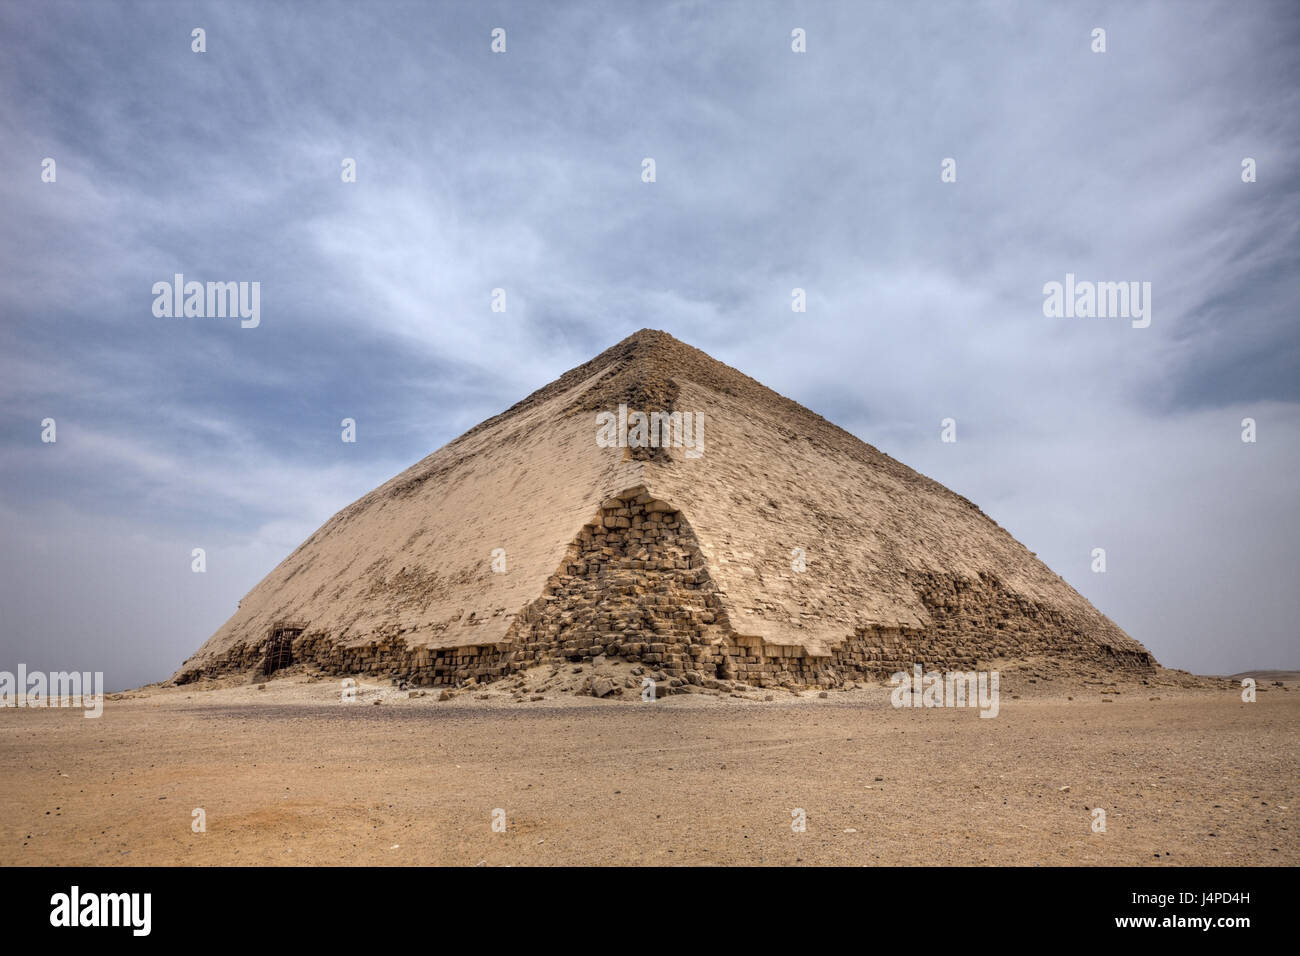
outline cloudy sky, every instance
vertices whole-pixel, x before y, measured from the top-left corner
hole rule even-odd
[[[1299,667],[1300,277],[1300,6],[1289,2],[768,4],[2,3],[0,13],[0,668],[105,670],[111,688],[165,678],[233,612],[239,597],[335,511],[474,425],[641,327],[664,329],[789,396],[974,501],[1168,665],[1203,672]],[[261,323],[154,317],[152,285],[173,277],[261,282]],[[1043,316],[1043,285],[1069,273],[1088,280],[1151,282],[1152,322]],[[339,441],[341,418],[357,420],[358,442]],[[940,442],[940,421],[955,418],[958,442]],[[791,312],[792,288],[807,289],[807,313]],[[191,573],[193,547],[207,551],[207,573]],[[492,289],[507,289],[507,312],[490,311]],[[1106,548],[1107,573],[1090,570],[1095,547]],[[1257,421],[1257,442],[1241,441],[1244,417]],[[342,182],[343,158],[356,159],[357,182]],[[506,53],[490,50],[494,27],[506,30]],[[957,182],[940,182],[946,157],[956,159]],[[41,442],[44,418],[56,420],[57,442]],[[1257,182],[1242,182],[1243,158],[1255,159]],[[791,51],[793,29],[806,30],[806,53]],[[206,30],[206,53],[192,51],[194,27]],[[655,159],[656,182],[642,182],[643,158]],[[55,159],[55,182],[42,181],[43,159]]]

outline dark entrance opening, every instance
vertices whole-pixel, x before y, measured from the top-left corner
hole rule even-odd
[[[303,626],[297,625],[281,624],[273,627],[266,646],[266,652],[261,665],[262,675],[269,675],[293,663],[293,653],[292,648],[293,640],[302,633]]]
[[[715,665],[715,677],[721,680],[732,680],[734,677],[734,669],[731,658],[724,653],[722,659]]]

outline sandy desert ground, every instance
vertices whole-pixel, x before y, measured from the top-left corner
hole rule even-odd
[[[448,701],[362,680],[355,703],[342,703],[338,679],[298,673],[260,685],[243,681],[134,691],[108,699],[101,719],[84,719],[80,710],[4,709],[0,716],[0,840],[5,864],[396,864],[492,865],[605,864],[787,864],[1296,865],[1300,860],[1294,809],[1300,772],[1300,687],[1294,674],[1261,676],[1257,703],[1243,703],[1234,684],[1166,672],[1146,683],[1065,682],[1029,667],[1003,675],[999,717],[982,720],[973,709],[894,709],[885,684],[821,693],[681,694],[644,704],[631,692],[616,700],[558,694],[552,671],[457,694]],[[1106,810],[1106,833],[1091,832],[1095,807]],[[192,832],[193,809],[204,809],[207,832]],[[796,808],[806,813],[806,831],[791,828]],[[505,832],[492,830],[497,808],[505,812]]]

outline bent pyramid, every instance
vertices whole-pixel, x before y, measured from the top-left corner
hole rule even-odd
[[[1126,671],[1154,669],[1152,656],[969,501],[903,465],[803,407],[663,332],[642,330],[473,429],[336,514],[244,597],[238,610],[174,676],[177,681],[305,661],[337,674],[370,673],[431,685],[490,679],[543,662],[582,661],[604,654],[639,661],[675,677],[735,679],[758,685],[824,686],[911,669],[973,669],[1000,660],[1046,657]],[[633,412],[655,413],[654,444]]]

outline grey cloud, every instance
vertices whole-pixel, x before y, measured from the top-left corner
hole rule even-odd
[[[1087,9],[1011,3],[565,5],[117,4],[0,4],[0,200],[8,226],[0,236],[0,458],[7,564],[0,657],[35,661],[41,648],[89,649],[75,638],[96,606],[113,608],[121,681],[163,676],[224,618],[242,593],[317,525],[362,492],[639,327],[663,328],[797,400],[977,502],[1167,663],[1205,671],[1295,665],[1297,599],[1278,577],[1300,536],[1291,476],[1297,467],[1297,186],[1300,12],[1290,3],[1101,4]],[[261,281],[264,323],[253,332],[207,320],[155,320],[149,288],[179,270],[192,278]],[[1154,323],[1044,318],[1041,287],[1070,271],[1082,278],[1154,282]],[[227,553],[186,608],[162,597],[194,539]],[[1084,556],[1108,542],[1113,572],[1092,576]],[[84,582],[77,600],[52,600],[60,573]],[[1242,446],[1237,423],[1248,414],[1260,420],[1260,444]],[[60,447],[39,445],[39,420],[60,420]],[[488,29],[508,28],[509,53],[488,53]],[[358,419],[358,445],[336,441],[341,417]],[[940,418],[959,420],[958,445],[938,443]],[[789,53],[789,30],[808,29],[809,53]],[[58,159],[58,185],[39,183],[39,161]],[[958,183],[939,184],[939,160],[957,158]],[[189,52],[192,26],[208,29],[208,54]],[[1107,28],[1109,52],[1089,53],[1089,30]],[[358,159],[358,183],[338,182],[342,157]],[[790,313],[791,287],[808,289],[809,312]],[[1259,182],[1240,183],[1239,162],[1258,158]],[[641,157],[657,159],[658,183],[639,182]],[[509,312],[487,310],[494,287],[507,289]]]

